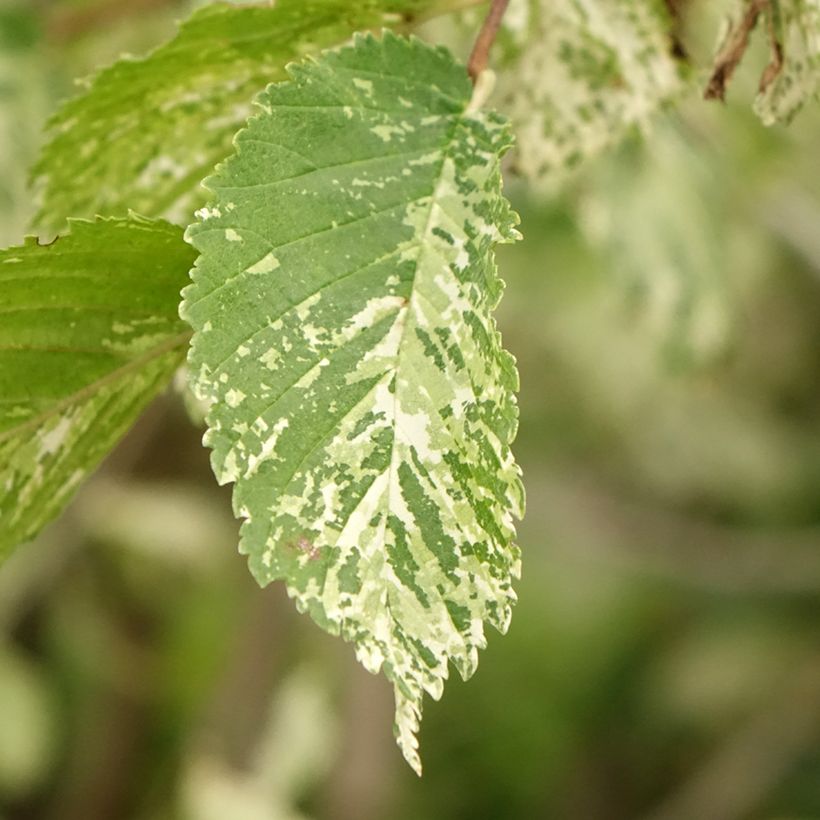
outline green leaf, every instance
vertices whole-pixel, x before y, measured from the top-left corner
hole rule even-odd
[[[774,62],[763,76],[760,92],[755,101],[755,111],[767,126],[779,122],[789,122],[807,100],[816,97],[820,86],[820,2],[816,0],[773,0],[771,8],[773,34],[776,42]]]
[[[671,23],[663,0],[512,0],[506,23],[511,40],[508,59],[499,74],[497,106],[513,120],[517,146],[513,159],[516,170],[537,186],[553,189],[584,161],[617,142],[632,128],[646,129],[655,111],[684,90],[680,68],[672,54]]]
[[[48,113],[46,71],[40,54],[36,48],[36,12],[31,3],[0,4],[0,248],[21,241],[33,212],[28,185],[28,168],[35,159],[41,136],[42,124]]]
[[[30,238],[24,246],[0,251],[0,542],[0,559],[19,543],[31,538],[66,505],[77,487],[134,422],[140,410],[164,387],[183,359],[190,332],[177,316],[179,294],[194,256],[177,227],[133,217],[129,219],[94,222],[72,221],[70,234],[46,246]]]
[[[94,76],[85,93],[67,102],[50,122],[50,140],[33,172],[41,207],[35,223],[43,228],[60,229],[68,217],[124,216],[130,208],[151,217],[163,217],[186,224],[204,197],[198,183],[231,151],[231,139],[250,114],[252,97],[270,81],[285,78],[285,64],[305,54],[345,41],[355,30],[404,23],[475,0],[281,0],[247,7],[218,2],[202,8],[181,26],[177,36],[143,59],[125,58]]]
[[[237,138],[237,153],[206,183],[216,196],[188,235],[201,254],[181,310],[196,331],[189,360],[196,392],[212,405],[206,439],[219,482],[236,482],[233,507],[243,522],[241,546],[259,583],[285,578],[291,595],[321,626],[355,643],[358,659],[371,671],[382,669],[395,686],[397,740],[410,764],[420,770],[416,741],[423,691],[440,697],[450,659],[465,679],[474,671],[487,620],[502,631],[508,626],[519,564],[512,519],[522,514],[523,496],[519,473],[509,448],[517,427],[516,374],[513,358],[503,350],[491,313],[503,290],[494,263],[493,246],[516,238],[515,217],[502,195],[498,160],[512,142],[504,119],[469,109],[471,89],[465,70],[442,50],[386,33],[383,40],[359,36],[354,46],[290,68],[291,82],[269,87],[257,101],[262,111]]]

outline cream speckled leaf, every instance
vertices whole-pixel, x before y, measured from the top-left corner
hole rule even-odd
[[[0,522],[0,560],[17,544],[31,538],[65,506],[78,486],[132,424],[143,406],[165,386],[184,357],[190,332],[177,315],[179,295],[194,257],[179,228],[134,217],[129,219],[93,222],[72,221],[70,234],[45,247],[32,238],[23,246],[0,251]]]
[[[651,140],[636,141],[596,166],[595,184],[586,186],[580,197],[581,224],[590,240],[605,256],[604,270],[619,277],[628,299],[641,307],[633,320],[642,323],[648,336],[659,341],[668,362],[678,365],[695,361],[702,363],[724,355],[732,336],[734,315],[727,279],[730,257],[728,248],[731,231],[730,209],[723,192],[728,184],[708,156],[681,128],[676,118],[659,117]]]
[[[143,59],[124,58],[94,76],[86,92],[68,101],[50,121],[50,140],[33,172],[41,206],[36,225],[59,230],[68,217],[124,216],[130,208],[149,217],[162,217],[187,223],[204,197],[198,183],[230,152],[232,137],[250,115],[252,97],[269,82],[284,78],[286,62],[348,39],[355,30],[400,24],[471,2],[448,0],[282,0],[241,6],[220,2],[203,7],[181,26],[178,35]]]
[[[551,190],[564,181],[571,170],[617,141],[631,128],[645,128],[658,108],[682,92],[684,87],[679,66],[672,54],[671,24],[663,0],[512,0],[508,14],[508,31],[512,44],[508,64],[499,72],[498,107],[512,118],[516,134],[515,169],[536,185]]]
[[[771,11],[775,36],[782,52],[782,65],[770,80],[764,75],[761,90],[755,102],[755,110],[766,125],[790,121],[806,101],[816,97],[820,86],[820,0],[773,0]]]
[[[469,109],[471,89],[465,70],[445,50],[389,35],[358,37],[353,46],[289,68],[292,82],[270,86],[257,101],[262,111],[236,139],[237,153],[206,183],[216,197],[188,234],[201,255],[184,295],[183,314],[195,330],[189,362],[198,397],[212,403],[206,440],[218,480],[234,483],[234,507],[243,522],[241,548],[260,583],[285,578],[291,595],[320,625],[354,643],[358,659],[371,671],[383,670],[396,689],[396,738],[410,764],[420,771],[416,737],[424,691],[440,696],[450,660],[465,678],[474,671],[486,621],[505,631],[509,621],[519,563],[512,519],[522,514],[523,492],[510,447],[517,426],[516,373],[513,358],[503,350],[491,313],[502,293],[492,247],[516,238],[515,217],[502,195],[498,160],[511,144],[508,126],[499,116]]]

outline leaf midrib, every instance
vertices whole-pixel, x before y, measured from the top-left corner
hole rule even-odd
[[[466,112],[466,108],[455,117],[453,127],[446,147],[443,151],[434,187],[430,197],[430,203],[423,233],[418,248],[417,262],[407,302],[397,319],[403,323],[396,355],[396,361],[393,373],[396,379],[396,384],[393,400],[392,423],[393,436],[391,444],[391,455],[387,473],[387,487],[384,507],[385,513],[382,517],[381,530],[378,543],[384,542],[389,514],[392,507],[392,490],[397,467],[397,422],[401,384],[400,376],[402,353],[407,333],[407,320],[417,295],[417,287],[419,275],[419,262],[425,251],[433,222],[433,215],[443,180],[446,163],[454,146]]]

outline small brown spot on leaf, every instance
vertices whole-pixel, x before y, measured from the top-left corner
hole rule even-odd
[[[297,540],[297,546],[299,550],[308,555],[309,560],[314,560],[319,557],[319,550],[306,536],[302,535]]]

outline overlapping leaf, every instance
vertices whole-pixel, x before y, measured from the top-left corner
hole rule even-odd
[[[177,316],[179,294],[194,255],[177,227],[133,217],[124,221],[72,222],[70,234],[45,247],[32,238],[23,246],[0,251],[0,543],[0,559],[17,543],[29,539],[62,509],[79,484],[128,429],[146,403],[162,389],[183,359],[190,332]]]
[[[454,6],[453,0],[282,0],[242,6],[221,2],[203,7],[182,25],[176,37],[143,59],[122,59],[93,78],[87,92],[65,104],[50,122],[51,141],[34,171],[42,202],[37,221],[39,227],[59,229],[68,217],[123,216],[129,208],[149,216],[188,222],[203,196],[198,184],[230,151],[232,137],[249,115],[253,96],[269,82],[284,77],[284,65],[295,58],[348,39],[355,30],[399,24]],[[465,5],[471,0],[461,0],[454,5]]]
[[[515,168],[537,186],[554,189],[578,164],[621,139],[629,128],[644,128],[658,108],[679,94],[683,87],[680,68],[672,53],[671,23],[663,0],[512,0],[508,17],[508,28],[511,39],[510,58],[499,78],[498,105],[513,120],[516,136]]]
[[[383,669],[396,688],[398,741],[409,762],[418,770],[417,731],[423,691],[439,697],[451,660],[465,678],[473,672],[487,620],[503,631],[508,624],[519,560],[512,527],[524,504],[519,474],[509,449],[517,424],[515,362],[502,348],[491,313],[502,292],[492,253],[495,243],[515,239],[515,218],[500,191],[499,159],[511,143],[504,120],[469,108],[471,88],[465,71],[444,51],[386,34],[383,40],[362,36],[353,46],[289,69],[293,81],[269,87],[259,100],[262,111],[237,138],[237,152],[207,183],[215,198],[189,233],[201,255],[184,295],[183,314],[195,330],[189,363],[198,396],[212,403],[207,438],[218,480],[235,483],[234,506],[243,523],[241,545],[259,582],[286,579],[291,596],[324,627],[355,643],[358,658],[371,672]]]
[[[779,58],[772,68],[772,77],[764,76],[758,96],[754,108],[765,124],[770,125],[777,121],[788,122],[807,101],[817,96],[820,85],[820,0],[772,0],[771,10],[773,31]]]
[[[758,93],[754,106],[756,112],[767,126],[781,121],[787,124],[809,99],[817,97],[820,86],[820,0],[735,0],[731,14],[727,16],[716,53],[710,78],[705,93],[706,98],[724,99],[727,88],[751,41],[755,29],[764,28],[769,50],[769,61],[761,74]]]

